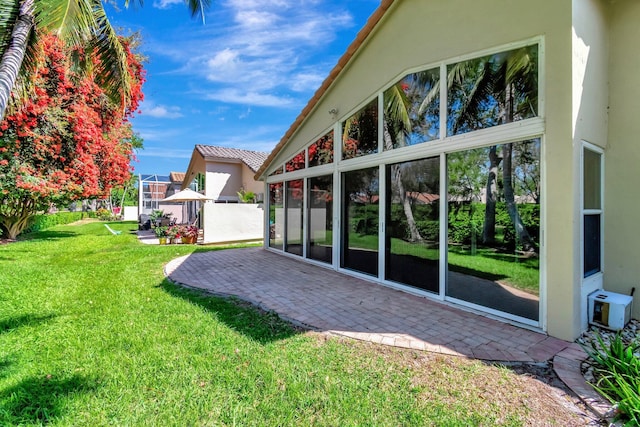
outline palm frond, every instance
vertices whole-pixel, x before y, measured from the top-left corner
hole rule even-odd
[[[15,0],[0,0],[0,58],[4,53],[10,40],[13,27],[17,18],[20,5],[20,2]]]
[[[400,128],[405,130],[408,132],[411,128],[411,123],[408,109],[409,105],[409,101],[405,93],[402,89],[401,82],[394,85],[385,91],[384,97],[385,101],[385,105],[384,107],[386,116],[394,123],[394,128]]]
[[[186,3],[192,17],[200,17],[205,24],[205,11],[209,9],[212,0],[185,0]]]

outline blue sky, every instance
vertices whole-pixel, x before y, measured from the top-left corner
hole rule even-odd
[[[107,11],[111,24],[121,32],[140,31],[142,38],[141,52],[147,57],[147,81],[143,89],[145,100],[132,124],[144,141],[144,149],[137,153],[138,161],[134,163],[135,173],[168,175],[170,171],[185,172],[195,144],[205,144],[269,152],[278,142],[379,4],[379,0],[324,1],[320,0],[213,0],[204,25],[200,19],[192,19],[182,0],[146,0],[143,5],[117,11],[107,6]]]

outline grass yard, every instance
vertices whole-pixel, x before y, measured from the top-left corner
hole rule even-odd
[[[466,359],[392,348],[297,330],[273,314],[261,312],[239,301],[211,297],[181,288],[166,281],[161,268],[167,261],[195,250],[213,250],[184,245],[154,246],[140,244],[133,233],[134,223],[114,223],[111,227],[124,232],[115,237],[99,222],[53,228],[16,243],[0,245],[0,425],[105,426],[120,425],[149,426],[356,426],[583,425],[585,419],[568,409],[568,397],[531,375],[521,375],[509,369]]]

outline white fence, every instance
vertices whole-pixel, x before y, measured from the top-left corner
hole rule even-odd
[[[204,204],[202,216],[203,222],[203,243],[216,243],[261,240],[264,238],[264,208],[262,204],[212,203],[208,202]]]

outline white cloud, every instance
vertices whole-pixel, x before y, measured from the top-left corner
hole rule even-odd
[[[138,152],[136,156],[137,158],[150,157],[157,159],[162,158],[169,160],[178,159],[189,159],[192,157],[193,149],[181,149],[157,147],[150,147]]]
[[[195,29],[193,34],[187,36],[187,41],[179,45],[167,39],[166,45],[153,48],[156,53],[171,57],[182,66],[176,72],[198,78],[198,92],[206,94],[207,99],[238,104],[275,107],[286,107],[303,104],[306,99],[296,100],[297,95],[315,91],[338,58],[327,58],[325,54],[327,47],[336,37],[337,31],[353,26],[353,18],[349,13],[317,0],[227,0],[215,11],[218,24]]]
[[[185,0],[155,0],[153,3],[153,7],[160,9],[167,9],[176,4],[183,4]]]
[[[313,91],[317,89],[325,79],[325,76],[318,73],[304,73],[304,72],[293,76],[292,81],[291,89],[298,92]]]
[[[253,10],[248,10],[246,11],[239,11],[235,17],[235,21],[244,27],[247,27],[253,29],[260,28],[264,28],[275,24],[279,19],[278,15],[268,12],[264,12]]]
[[[180,107],[174,106],[155,105],[154,103],[150,102],[144,102],[140,108],[142,115],[151,117],[160,118],[164,118],[173,119],[183,117],[183,115],[180,111]]]
[[[238,119],[244,119],[248,117],[251,113],[251,108],[247,108],[247,110],[239,114]]]
[[[282,97],[266,93],[261,93],[253,91],[243,92],[233,88],[227,88],[218,91],[210,92],[205,95],[206,99],[224,102],[227,103],[249,105],[268,107],[289,107],[293,105],[293,100],[288,97]]]

